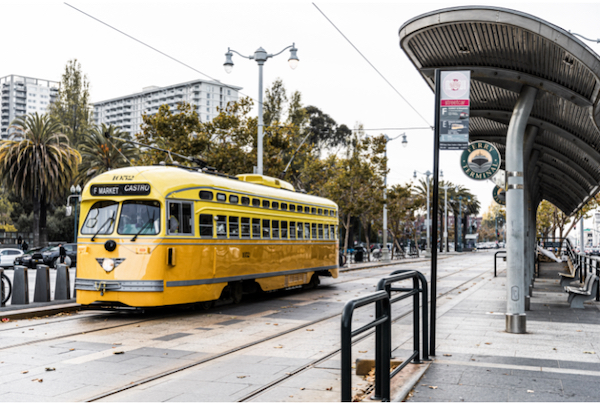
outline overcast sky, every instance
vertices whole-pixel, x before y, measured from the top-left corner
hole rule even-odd
[[[406,131],[409,143],[404,149],[398,140],[389,144],[389,184],[403,183],[412,179],[413,170],[433,170],[433,140],[431,130],[390,130],[394,128],[426,127],[433,124],[433,94],[399,46],[398,29],[404,22],[423,13],[447,7],[472,4],[499,5],[498,1],[423,3],[416,4],[403,1],[375,2],[314,2],[377,68],[424,118],[420,117],[364,60],[309,1],[244,2],[218,1],[121,1],[66,0],[69,4],[160,50],[217,80],[243,88],[242,93],[257,98],[258,70],[256,63],[235,55],[233,72],[227,75],[222,67],[228,46],[248,56],[261,46],[269,53],[276,53],[294,42],[301,62],[296,70],[291,70],[287,62],[289,52],[268,60],[264,69],[265,87],[280,77],[289,91],[301,91],[305,105],[315,105],[337,121],[352,128],[359,123],[368,129],[387,128],[367,132],[373,134],[387,133],[391,137]],[[67,59],[78,58],[91,83],[91,101],[96,102],[137,92],[149,85],[164,86],[206,77],[144,46],[77,11],[60,1],[0,1],[0,8],[3,17],[0,32],[4,44],[0,77],[14,74],[59,81]],[[600,38],[600,3],[522,3],[501,3],[505,7],[529,13],[561,27],[591,38]],[[442,151],[440,165],[446,179],[469,188],[480,198],[484,212],[492,201],[493,183],[469,180],[459,168],[459,151]],[[600,44],[585,42],[596,52],[600,52]]]

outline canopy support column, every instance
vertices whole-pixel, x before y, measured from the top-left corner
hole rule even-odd
[[[506,327],[507,333],[526,333],[525,297],[525,256],[524,252],[525,232],[525,212],[523,164],[524,135],[527,122],[534,104],[538,89],[528,86],[524,86],[516,103],[512,114],[507,133],[506,159],[507,181],[506,199],[507,207],[507,294]]]

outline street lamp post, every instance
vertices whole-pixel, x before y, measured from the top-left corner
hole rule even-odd
[[[383,208],[383,237],[382,260],[384,262],[390,262],[390,252],[387,246],[387,202],[386,204],[387,192],[387,143],[398,138],[402,135],[402,143],[403,147],[407,147],[407,137],[405,133],[403,133],[393,138],[391,138],[385,134],[384,135],[386,141],[385,143],[384,154],[386,165],[384,173]]]
[[[229,48],[226,54],[226,60],[224,64],[225,71],[229,74],[232,70],[234,64],[232,60],[233,53],[235,53],[242,57],[256,61],[259,67],[258,108],[259,106],[258,117],[257,148],[257,173],[261,175],[263,174],[263,66],[268,59],[278,55],[290,48],[290,57],[288,61],[291,68],[294,69],[297,67],[299,60],[296,54],[297,50],[294,43],[290,46],[288,46],[276,54],[268,54],[261,46],[252,56],[245,56],[236,51]]]
[[[81,192],[82,190],[79,184],[76,186],[72,185],[70,188],[71,195],[67,199],[67,206],[66,215],[69,216],[71,215],[71,209],[73,208],[70,204],[71,198],[76,198],[74,209],[74,243],[77,243],[78,233],[78,204],[81,200]]]
[[[415,178],[417,178],[417,173],[424,175],[426,175],[427,181],[426,179],[427,202],[427,213],[426,217],[427,217],[426,229],[427,231],[426,256],[429,256],[431,251],[430,246],[430,202],[429,181],[429,177],[433,174],[428,170],[427,172],[423,173],[419,171],[415,170],[413,176]],[[437,233],[436,236],[437,239]]]
[[[462,195],[458,196],[459,202],[459,221],[457,226],[455,222],[456,229],[457,227],[458,229],[458,240],[457,244],[455,248],[458,248],[458,252],[462,252],[462,233],[461,235],[462,229],[462,199]]]

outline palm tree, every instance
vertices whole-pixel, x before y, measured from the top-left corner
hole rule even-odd
[[[121,132],[117,127],[103,125],[97,126],[89,133],[85,134],[80,143],[79,148],[83,161],[79,168],[78,182],[85,184],[91,178],[109,170],[125,166],[131,165],[131,161],[137,158],[138,154],[137,148],[125,142],[119,141],[119,139],[126,139],[126,133]],[[112,140],[109,141],[104,135],[108,132]]]
[[[67,136],[61,133],[61,125],[46,114],[42,115],[36,113],[22,116],[14,120],[10,125],[16,129],[14,137],[19,137],[23,140],[13,140],[3,141],[0,145],[0,177],[5,186],[14,190],[16,194],[25,199],[32,199],[34,204],[33,216],[34,245],[47,245],[46,220],[46,204],[62,197],[72,182],[81,159],[79,152],[70,146]]]

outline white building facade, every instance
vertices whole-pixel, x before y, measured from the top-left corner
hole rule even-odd
[[[234,102],[238,100],[238,92],[242,87],[227,85],[213,81],[196,80],[164,87],[145,87],[142,92],[94,103],[94,120],[97,125],[103,124],[112,125],[131,135],[139,133],[143,114],[152,115],[156,114],[161,105],[167,104],[172,111],[176,111],[177,103],[186,102],[194,105],[201,121],[210,121],[218,114],[217,108],[225,108],[228,102]]]
[[[10,124],[16,118],[31,113],[36,113],[43,114],[47,112],[50,104],[55,101],[59,93],[60,83],[54,81],[15,75],[10,75],[5,77],[0,78],[1,103],[0,116],[0,137],[3,141],[9,139],[14,129],[9,129]]]

